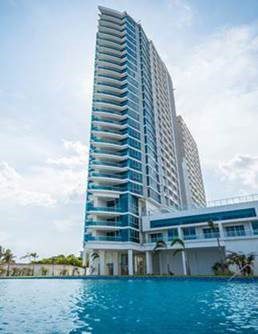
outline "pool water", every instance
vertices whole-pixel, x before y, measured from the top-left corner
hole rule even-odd
[[[66,280],[36,279],[26,280],[0,280],[0,333],[52,333],[94,333],[101,334],[152,333],[194,334],[237,333],[258,333],[258,282],[231,282],[211,280],[160,280],[156,279],[134,280],[127,279],[119,280],[106,279],[96,280],[70,279]]]

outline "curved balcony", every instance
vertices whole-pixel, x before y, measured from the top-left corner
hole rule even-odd
[[[115,231],[120,229],[121,223],[117,222],[103,221],[86,221],[86,223],[85,225],[87,230],[96,230],[111,231]]]
[[[120,123],[115,121],[109,120],[105,120],[107,121],[94,119],[92,121],[93,127],[94,125],[104,130],[107,129],[112,129],[123,130],[127,128],[128,126],[128,124],[127,123],[123,124]]]
[[[120,33],[124,32],[125,28],[125,24],[124,23],[120,24],[113,23],[108,20],[104,20],[103,18],[101,19],[100,20],[98,26],[99,30],[101,28],[106,28],[114,30],[117,32],[122,32]]]
[[[98,110],[93,110],[92,112],[93,116],[96,116],[101,119],[103,118],[103,119],[120,120],[124,120],[128,118],[128,115],[126,114],[122,114],[119,112],[106,111]]]
[[[108,141],[106,140],[104,141],[100,139],[93,138],[91,141],[91,145],[95,147],[96,148],[100,148],[110,150],[108,149],[119,150],[117,151],[123,150],[127,148],[128,148],[128,144],[122,144],[117,141]]]
[[[92,130],[92,134],[98,136],[98,137],[107,138],[116,139],[120,140],[124,139],[128,137],[128,134],[123,132],[112,129],[113,130],[102,129],[104,128],[98,129],[100,128],[93,127]]]
[[[88,206],[86,212],[87,210],[87,214],[91,215],[94,217],[104,217],[104,220],[106,216],[108,218],[111,217],[118,217],[121,215],[122,211],[122,209],[118,207],[100,207]]]
[[[122,236],[96,236],[88,235],[87,237],[87,241],[123,241],[122,238]]]
[[[116,185],[127,183],[128,179],[124,176],[118,175],[110,173],[91,172],[89,176],[89,180],[95,182],[96,185],[98,183],[101,187],[101,184]]]
[[[119,36],[114,36],[114,35],[107,32],[99,31],[98,34],[98,38],[101,39],[112,41],[112,42],[120,44],[120,45],[124,43],[126,39],[126,38],[124,35],[123,37]]]
[[[110,78],[116,79],[121,81],[121,80],[127,76],[127,75],[126,71],[122,72],[118,72],[117,70],[111,68],[99,66],[99,68],[97,65],[96,69],[98,77],[99,76],[103,75],[104,77],[105,75],[108,76]]]
[[[92,160],[94,161],[90,161],[90,168],[91,170],[106,171],[119,172],[117,173],[128,171],[129,169],[129,167],[123,163],[113,163],[104,161]]]
[[[125,192],[125,187],[120,185],[107,186],[103,185],[89,184],[88,188],[88,192],[92,193],[94,196],[104,198],[102,197],[113,198],[119,198],[120,195],[124,192]]]
[[[111,69],[118,72],[119,73],[124,73],[122,72],[126,69],[126,65],[124,64],[119,64],[115,63],[111,60],[106,59],[108,60],[97,59],[97,63],[96,61],[97,66],[98,66]]]
[[[101,33],[104,33],[110,35],[120,38],[123,38],[126,34],[125,30],[119,30],[109,27],[108,27],[104,25],[99,25],[99,30],[97,30]]]
[[[102,100],[100,99],[105,99],[105,102],[112,103],[110,104],[116,103],[114,104],[118,105],[121,103],[126,101],[127,100],[127,96],[120,96],[126,93],[121,92],[117,93],[116,92],[112,92],[112,90],[105,87],[105,89],[101,89],[99,86],[96,90],[95,95],[95,99]]]
[[[100,150],[96,150],[92,152],[91,151],[91,155],[95,157],[95,158],[111,160],[119,161],[123,161],[128,159],[128,157],[126,153],[120,153],[111,151],[103,150],[98,149]]]

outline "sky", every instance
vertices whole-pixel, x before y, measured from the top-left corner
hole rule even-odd
[[[258,192],[258,0],[228,0],[224,1],[200,0],[113,0],[100,2],[83,0],[0,0],[0,245],[11,248],[18,258],[28,252],[36,251],[41,257],[59,254],[79,253],[82,248],[86,179],[94,64],[95,41],[98,13],[97,6],[101,5],[122,11],[126,10],[136,21],[140,21],[147,35],[154,43],[159,53],[166,64],[174,82],[177,113],[183,116],[198,145],[202,167],[207,199],[213,200]]]

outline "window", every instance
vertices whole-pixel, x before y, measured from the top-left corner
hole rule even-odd
[[[232,226],[226,226],[226,234],[229,238],[230,237],[245,236],[245,230],[243,225],[234,225]]]
[[[254,235],[258,235],[258,221],[254,221],[256,222],[252,222],[253,233]]]
[[[217,227],[213,228],[205,228],[203,229],[204,237],[205,239],[214,238],[218,238],[220,237],[219,228]]]
[[[151,234],[149,235],[150,239],[150,242],[155,242],[161,240],[163,240],[163,234],[161,233],[153,233],[155,234]]]
[[[184,238],[185,240],[189,240],[196,239],[196,232],[194,227],[186,227],[188,228],[183,228],[183,232]]]
[[[174,238],[178,237],[178,230],[176,229],[169,229],[168,232],[168,239],[171,240],[176,239]]]

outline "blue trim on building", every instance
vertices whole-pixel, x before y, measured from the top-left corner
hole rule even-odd
[[[242,209],[226,211],[208,213],[206,214],[200,214],[188,216],[172,218],[160,219],[150,221],[150,227],[153,228],[170,226],[177,225],[183,225],[206,222],[210,220],[215,221],[220,221],[225,220],[236,219],[256,217],[256,212],[254,208],[249,208],[245,209]]]

